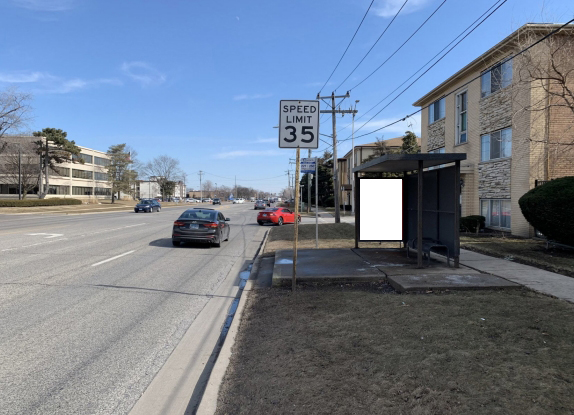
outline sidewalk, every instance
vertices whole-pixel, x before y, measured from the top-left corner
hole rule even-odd
[[[485,255],[462,249],[461,248],[460,261],[461,264],[475,270],[504,278],[508,280],[522,285],[535,291],[574,303],[574,278],[565,276],[530,266],[516,263],[506,260]]]

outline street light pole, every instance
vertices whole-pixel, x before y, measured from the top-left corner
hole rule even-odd
[[[354,125],[356,110],[356,106],[358,102],[359,104],[359,100],[357,100],[356,99],[354,108],[352,114],[352,152],[351,175],[351,185],[352,193],[351,197],[352,211],[353,215],[355,212],[355,183],[353,170],[355,166],[355,162],[354,141]]]

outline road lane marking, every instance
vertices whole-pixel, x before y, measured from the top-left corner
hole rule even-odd
[[[50,241],[42,242],[24,246],[11,248],[3,249],[0,252],[2,252],[16,250],[24,248],[32,247],[42,245],[48,244],[60,241],[67,240],[69,239],[67,238],[63,238],[59,239],[55,239]]]
[[[59,237],[64,235],[62,234],[58,234],[40,233],[31,233],[26,235],[31,236],[46,236],[45,237],[45,239],[47,239]],[[49,235],[47,236],[44,235]]]
[[[133,250],[124,253],[107,259],[96,263],[91,265],[92,267],[100,265],[111,261],[135,252],[135,250]]]

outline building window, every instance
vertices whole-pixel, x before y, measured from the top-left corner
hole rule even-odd
[[[80,155],[74,155],[72,156],[72,160],[75,161],[83,160],[85,164],[86,163],[92,163],[92,157],[93,156],[82,153],[78,154]]]
[[[512,60],[509,60],[503,63],[495,65],[481,75],[481,97],[485,97],[499,90],[508,86],[512,83]]]
[[[486,227],[494,227],[507,229],[511,229],[511,201],[508,199],[492,199],[490,200],[481,200],[481,215],[486,218]]]
[[[430,124],[441,119],[445,117],[445,98],[442,98],[432,103],[429,107],[429,124]]]
[[[96,156],[94,158],[94,164],[102,166],[107,166],[110,164],[110,160],[105,158],[101,158]]]
[[[109,188],[95,187],[95,195],[98,196],[111,196],[111,189]]]
[[[69,186],[51,185],[50,185],[48,190],[48,194],[59,195],[69,195]]]
[[[91,187],[87,187],[73,186],[72,189],[72,194],[75,195],[92,195],[93,193],[93,188]]]
[[[76,169],[72,169],[72,176],[73,178],[86,179],[93,179],[93,172],[89,171],[82,170]]]
[[[456,96],[457,110],[457,144],[467,143],[467,91],[461,93]]]
[[[486,161],[496,159],[509,157],[511,156],[512,136],[511,127],[481,136],[481,161]]]
[[[70,176],[70,170],[71,169],[58,166],[54,166],[54,168],[51,168],[52,171],[59,176],[68,177]]]
[[[95,178],[95,180],[106,181],[108,181],[108,173],[106,173],[94,172]]]

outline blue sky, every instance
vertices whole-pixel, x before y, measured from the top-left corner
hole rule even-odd
[[[198,170],[206,172],[204,178],[220,184],[233,185],[234,181],[268,191],[278,191],[287,185],[286,171],[296,151],[278,148],[276,129],[280,99],[314,99],[338,61],[372,0],[245,0],[241,1],[153,0],[0,0],[2,20],[0,88],[12,85],[33,93],[34,118],[29,127],[32,132],[47,127],[61,128],[79,145],[103,151],[113,144],[126,143],[135,149],[144,162],[164,153],[178,159],[188,176],[188,187],[199,187]],[[494,0],[448,0],[419,33],[381,69],[357,88],[352,88],[378,66],[436,9],[443,0],[409,0],[401,13],[361,65],[336,92],[342,94],[352,87],[351,98],[341,105],[346,109],[358,99],[359,116],[386,96],[493,4]],[[367,132],[412,113],[414,101],[526,22],[564,22],[574,17],[574,3],[570,0],[510,0],[435,67],[360,131]],[[329,95],[349,74],[381,34],[404,0],[376,0],[343,61],[321,94]],[[357,139],[356,144],[397,137],[409,128],[420,134],[420,117],[414,117],[389,129]],[[320,133],[331,135],[331,121],[324,118]],[[339,157],[351,149],[349,140],[338,145]],[[383,106],[385,102],[356,123],[357,128]],[[340,129],[350,123],[349,115],[337,120]],[[339,139],[348,138],[350,127],[339,132]]]

